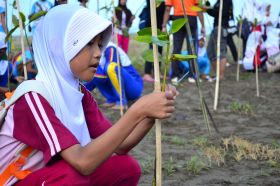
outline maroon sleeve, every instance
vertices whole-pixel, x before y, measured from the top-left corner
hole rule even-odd
[[[82,91],[84,94],[83,101],[82,99],[83,107],[84,111],[86,120],[91,138],[96,138],[100,135],[104,133],[107,129],[111,127],[111,122],[103,115],[99,109],[97,104],[90,92],[84,87],[82,85]]]
[[[61,151],[69,147],[79,143],[75,137],[61,122],[57,117],[53,109],[46,99],[40,95],[34,92],[30,92],[21,97],[14,105],[13,111],[14,125],[15,127],[13,136],[18,140],[30,146],[35,149],[42,151],[44,155],[44,160],[46,163],[55,155]]]

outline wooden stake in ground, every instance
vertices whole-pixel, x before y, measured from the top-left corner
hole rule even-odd
[[[113,35],[117,48],[116,46],[117,58],[118,74],[119,83],[120,87],[119,86],[120,102],[120,115],[123,116],[124,112],[123,105],[122,90],[123,92],[122,87],[121,71],[120,58],[119,60],[118,44],[118,39],[116,29],[117,31],[117,26],[118,25],[114,24],[114,32],[113,30],[114,37]],[[116,18],[114,3],[114,0],[112,0],[112,10],[114,21]]]
[[[214,106],[214,110],[217,110],[218,101],[219,93],[219,89],[220,73],[220,46],[221,36],[221,32],[222,26],[221,28],[222,17],[223,1],[224,0],[220,0],[219,15],[218,27],[217,50],[217,54],[216,71],[216,84],[215,89]]]
[[[161,124],[160,120],[156,119],[155,123],[156,143],[156,186],[161,186],[162,184],[162,160],[161,137]],[[160,80],[159,62],[158,57],[158,49],[157,45],[153,44],[153,51],[154,63],[154,67],[155,91],[161,91]],[[154,0],[150,0],[150,4],[151,22],[152,32],[152,36],[157,37],[157,29],[156,10],[156,1]]]
[[[256,87],[257,97],[261,96],[260,95],[259,90],[259,82],[258,73],[258,69],[257,54],[257,49],[256,47],[256,52],[254,58],[255,67],[256,81]],[[259,42],[258,41],[257,35],[255,33],[255,43]],[[255,27],[254,25],[255,29],[256,32],[256,24],[258,23],[255,23]]]
[[[16,4],[18,12],[19,18],[19,26],[20,30],[21,46],[22,56],[23,60],[23,64],[24,76],[25,80],[27,80],[27,75],[26,60],[25,52],[24,39],[23,27],[23,23],[20,15],[20,7],[19,0],[16,0]]]
[[[238,55],[237,68],[236,81],[239,82],[240,68],[240,66],[239,62],[241,54],[241,33],[243,24],[242,17],[240,17],[239,31],[238,38]],[[243,13],[243,8],[242,11]]]

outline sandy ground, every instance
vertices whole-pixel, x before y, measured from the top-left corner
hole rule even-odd
[[[236,82],[235,78],[236,70],[235,64],[226,69],[226,80],[221,82],[220,89],[220,96],[218,110],[213,112],[213,101],[214,97],[215,83],[203,82],[201,84],[203,94],[220,131],[219,135],[212,129],[212,135],[208,135],[207,129],[205,125],[199,103],[198,90],[195,85],[184,81],[177,87],[180,93],[177,100],[176,106],[177,110],[171,118],[162,121],[162,145],[163,167],[163,185],[168,186],[193,186],[197,185],[201,186],[236,185],[280,185],[280,172],[279,159],[273,162],[276,164],[269,163],[267,159],[245,160],[245,158],[237,161],[233,152],[229,151],[225,154],[224,162],[218,165],[216,161],[211,161],[205,153],[202,147],[195,144],[193,140],[206,139],[208,146],[215,146],[223,149],[222,144],[222,138],[226,138],[234,135],[255,144],[259,143],[264,145],[268,145],[272,148],[279,148],[280,140],[280,77],[280,73],[276,73],[272,74],[260,72],[259,76],[260,86],[260,97],[256,97],[256,88],[255,73],[241,72],[240,78],[240,82]],[[154,129],[152,130],[139,145],[131,152],[139,161],[142,167],[143,174],[139,183],[140,186],[150,186],[152,182],[154,169],[155,139]],[[119,117],[119,112],[111,110],[103,109],[106,116],[115,122]],[[145,82],[145,89],[143,94],[147,94],[153,90],[153,85]],[[97,91],[95,96],[100,103],[104,100]],[[194,162],[192,167],[190,161],[193,156],[200,159]],[[201,163],[208,166],[199,171],[199,163]]]

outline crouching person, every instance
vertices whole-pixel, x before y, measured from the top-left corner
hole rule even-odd
[[[131,106],[121,119],[113,125],[108,121],[100,111],[91,93],[81,86],[80,81],[90,81],[95,74],[103,51],[111,36],[112,26],[110,22],[85,8],[68,4],[54,7],[46,15],[37,26],[33,38],[34,54],[38,72],[35,81],[42,83],[49,95],[48,101],[40,94],[33,92],[27,93],[18,99],[9,109],[0,132],[0,181],[9,176],[4,185],[14,185],[18,186],[35,185],[77,185],[81,186],[94,185],[115,185],[132,186],[137,184],[141,174],[139,165],[135,159],[127,154],[146,134],[152,127],[156,118],[162,119],[170,117],[175,110],[174,104],[177,93],[175,89],[169,89],[165,92],[156,92],[144,96]],[[17,154],[21,155],[20,159],[21,166],[16,169],[6,169],[12,165],[18,165],[13,163]],[[29,149],[19,152],[25,144]]]

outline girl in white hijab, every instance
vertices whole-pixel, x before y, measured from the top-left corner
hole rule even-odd
[[[106,46],[110,38],[112,30],[112,23],[85,8],[72,5],[59,5],[49,11],[45,17],[39,23],[34,34],[33,41],[35,60],[38,70],[36,80],[42,82],[51,98],[49,102],[42,96],[34,92],[27,93],[18,100],[9,110],[0,133],[0,164],[5,166],[0,167],[0,174],[6,166],[12,163],[16,151],[24,144],[34,149],[34,155],[28,158],[27,162],[23,165],[21,170],[32,170],[24,173],[29,176],[14,177],[8,181],[7,185],[14,184],[18,186],[33,185],[127,185],[132,186],[137,184],[141,173],[137,161],[127,154],[146,134],[152,127],[156,118],[162,119],[170,117],[175,110],[174,103],[177,93],[175,89],[170,88],[165,92],[152,93],[141,98],[113,125],[103,116],[90,92],[80,85],[80,81],[88,81],[92,79],[98,66],[102,51]]]

